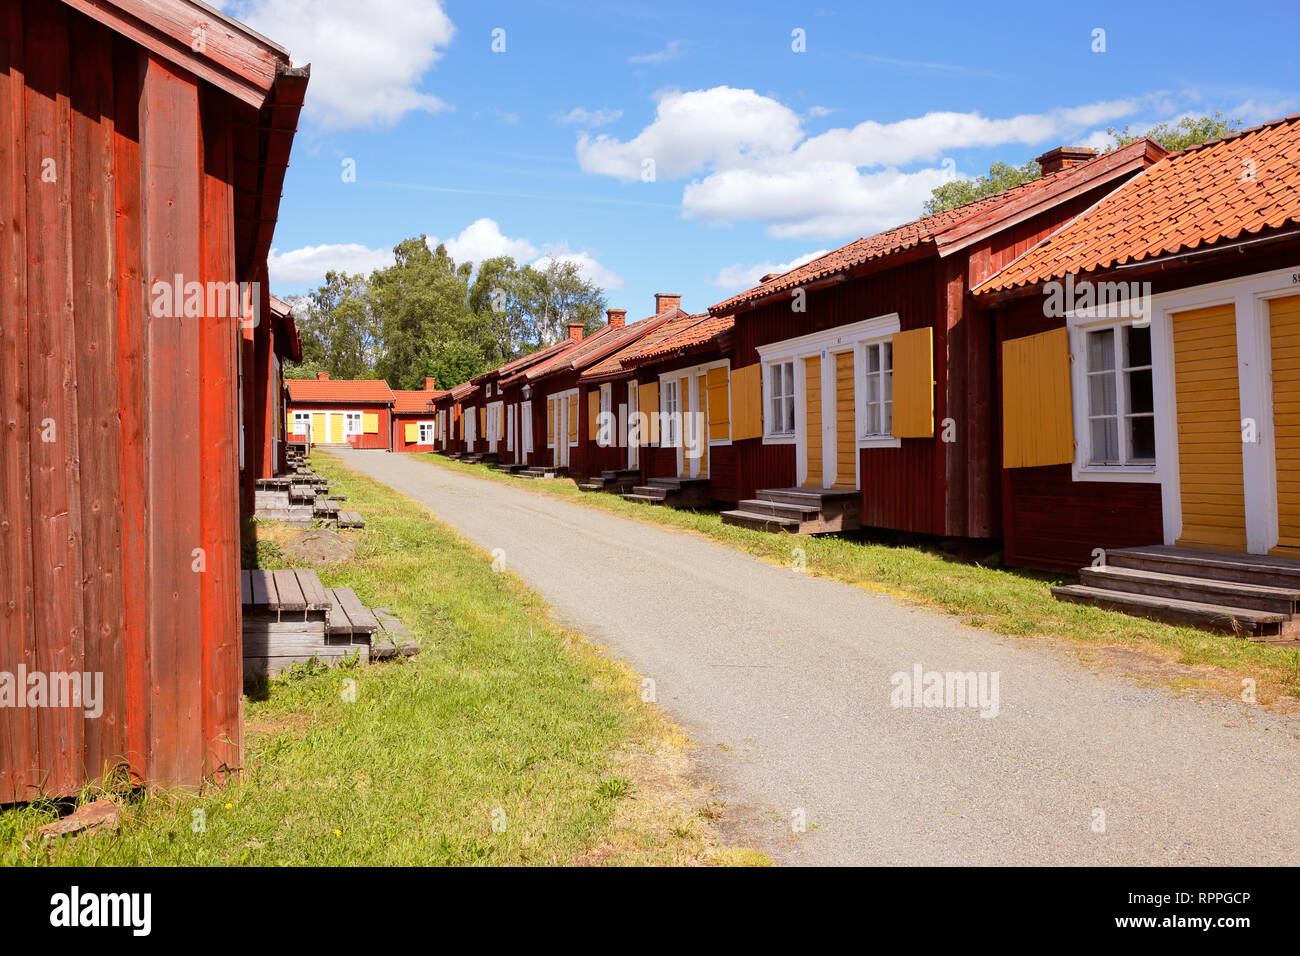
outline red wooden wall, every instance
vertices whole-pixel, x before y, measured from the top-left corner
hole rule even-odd
[[[386,404],[331,403],[327,402],[293,402],[288,404],[285,416],[286,424],[293,412],[360,412],[364,414],[377,414],[379,418],[379,431],[376,433],[346,436],[346,443],[351,447],[361,449],[388,449],[392,423],[391,408]]]
[[[0,257],[0,567],[0,670],[102,673],[106,699],[102,716],[87,719],[80,708],[0,709],[0,803],[73,792],[117,764],[162,785],[189,785],[242,762],[242,684],[239,589],[236,351],[238,317],[154,318],[148,306],[155,278],[235,282],[234,265],[231,110],[213,89],[66,7],[46,0],[0,0]]]

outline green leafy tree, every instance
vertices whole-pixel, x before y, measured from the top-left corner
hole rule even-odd
[[[593,331],[599,327],[607,303],[603,290],[582,278],[578,265],[572,261],[552,259],[544,267],[525,266],[516,273],[515,293],[525,335],[540,347],[556,342],[567,333],[567,325],[571,322],[582,322],[586,331]]]
[[[959,206],[989,196],[1038,177],[1041,171],[1038,163],[1032,160],[1020,166],[1013,166],[999,162],[992,163],[988,174],[971,179],[954,180],[933,188],[931,198],[923,205],[924,212],[929,215]]]
[[[377,325],[366,281],[362,276],[329,271],[324,284],[305,297],[296,297],[290,300],[302,344],[304,361],[296,374],[301,375],[308,369],[329,372],[332,377],[348,379],[373,377],[378,348]]]
[[[1225,118],[1221,112],[1216,112],[1211,116],[1187,116],[1172,124],[1162,123],[1152,127],[1144,133],[1132,133],[1128,124],[1121,128],[1109,127],[1106,132],[1115,140],[1114,148],[1118,148],[1145,136],[1155,140],[1172,152],[1181,150],[1202,143],[1234,134],[1242,128],[1242,120]]]

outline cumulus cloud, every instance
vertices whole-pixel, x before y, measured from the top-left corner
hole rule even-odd
[[[583,278],[605,290],[619,291],[624,288],[625,282],[622,276],[603,265],[587,252],[583,251],[575,252],[569,250],[567,242],[562,242],[548,248],[546,253],[531,264],[537,268],[544,268],[554,261],[575,263]]]
[[[310,246],[282,253],[272,248],[268,258],[269,277],[273,284],[306,285],[322,282],[328,271],[368,274],[375,269],[393,265],[394,257],[391,249],[372,249],[360,244],[349,243]]]
[[[362,5],[352,0],[228,0],[224,10],[288,49],[296,64],[311,63],[313,68],[305,108],[307,117],[324,129],[390,126],[414,111],[436,112],[450,108],[441,98],[420,88],[425,74],[435,65],[456,32],[440,0],[370,0]]]
[[[436,248],[439,243],[444,244],[448,252],[457,263],[471,261],[476,264],[497,256],[509,256],[520,262],[531,260],[539,254],[539,250],[527,239],[506,237],[501,231],[498,223],[494,219],[483,217],[470,224],[457,236],[445,239],[430,237],[428,241],[429,248]]]
[[[581,107],[576,107],[566,114],[558,119],[561,124],[582,126],[590,128],[594,128],[606,125],[615,121],[623,115],[623,110],[602,108],[591,111]]]
[[[905,167],[937,163],[955,151],[1011,145],[1059,145],[1084,135],[1097,126],[1133,115],[1145,102],[1137,99],[1112,100],[1005,118],[989,118],[978,113],[934,112],[889,123],[869,121],[807,137],[801,116],[773,98],[748,90],[720,86],[713,89],[659,94],[654,119],[631,140],[580,133],[576,149],[580,167],[587,172],[635,183],[652,159],[657,180],[697,177],[683,188],[683,215],[716,223],[753,221],[766,222],[768,234],[778,238],[829,238],[870,233],[914,218],[934,187],[951,179],[951,172],[941,165],[909,170]],[[815,107],[808,116],[825,115]]]
[[[827,248],[799,256],[786,263],[779,264],[767,262],[750,265],[736,264],[722,268],[710,284],[726,292],[733,292],[751,288],[759,283],[765,275],[782,274],[827,254]]]

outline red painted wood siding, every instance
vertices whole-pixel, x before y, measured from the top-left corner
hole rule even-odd
[[[234,263],[230,109],[202,84],[61,4],[32,0],[0,0],[0,256],[0,670],[102,673],[105,711],[93,719],[80,708],[0,709],[0,803],[74,792],[118,765],[157,785],[191,787],[242,763],[235,348],[237,317],[154,318],[148,308],[154,279],[236,282]]]
[[[433,452],[436,447],[434,443],[407,442],[405,438],[405,425],[410,424],[418,424],[422,422],[437,422],[437,412],[416,414],[393,414],[391,427],[392,433],[392,451],[397,452],[411,453],[420,452]]]
[[[364,449],[388,449],[392,423],[391,410],[387,404],[332,404],[327,402],[315,403],[294,402],[288,404],[286,415],[286,424],[293,412],[359,412],[363,414],[377,414],[379,419],[379,429],[378,433],[345,436],[346,444],[353,448]]]

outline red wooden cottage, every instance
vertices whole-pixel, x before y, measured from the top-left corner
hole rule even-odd
[[[738,508],[723,515],[730,523],[796,531],[836,530],[864,526],[955,537],[992,538],[999,534],[997,446],[993,426],[995,344],[991,325],[972,308],[969,290],[1165,154],[1161,146],[1145,140],[1097,157],[1090,150],[1056,149],[1040,157],[1042,177],[997,194],[855,242],[716,305],[712,314],[735,316],[731,402],[739,411],[731,444]],[[761,406],[761,425],[747,411]]]
[[[190,787],[242,765],[242,680],[239,567],[240,393],[255,380],[241,365],[241,328],[270,313],[265,269],[285,171],[307,80],[285,50],[201,3],[176,0],[0,0],[0,424],[0,694],[31,691],[35,674],[45,678],[45,706],[0,705],[0,803],[71,793],[117,769],[156,785]],[[244,397],[246,424],[258,409]]]
[[[329,378],[329,373],[320,372],[315,379],[289,379],[286,383],[288,394],[288,410],[286,422],[291,428],[294,439],[324,446],[345,445],[355,448],[390,450],[394,393],[383,379],[355,380],[337,380]]]
[[[438,419],[445,427],[440,428],[438,437],[436,450],[458,456],[465,453],[465,419],[463,402],[473,394],[477,387],[469,381],[445,391],[435,401],[435,408],[438,413]]]
[[[437,389],[435,378],[426,378],[424,390],[393,390],[394,400],[392,415],[391,449],[396,452],[433,452],[438,446],[437,441],[440,429],[445,426],[445,412],[438,410],[437,402],[446,392]]]
[[[681,507],[700,507],[715,501],[733,504],[737,501],[731,447],[732,433],[730,383],[730,357],[733,323],[732,316],[691,315],[675,307],[661,324],[639,340],[586,370],[580,380],[589,397],[589,422],[598,411],[612,412],[614,425],[602,431],[591,427],[585,436],[592,475],[608,474],[599,487],[628,491],[629,499]],[[590,479],[585,487],[597,488]]]
[[[290,305],[271,294],[268,311],[246,323],[241,335],[241,412],[240,461],[245,510],[252,512],[256,478],[268,478],[283,473],[286,467],[286,444],[292,424],[286,422],[286,363],[300,363],[302,359],[301,343]]]
[[[1141,593],[1102,602],[1121,606],[1154,596],[1261,610],[1248,583],[1300,586],[1300,462],[1300,116],[1293,116],[1170,155],[977,285],[975,300],[990,315],[999,347],[995,438],[1000,438],[1000,484],[1006,557],[1013,564],[1084,570],[1083,598],[1111,589]],[[1220,577],[1236,577],[1236,584],[1206,595],[1204,588],[1150,577],[1165,571],[1181,578],[1207,575],[1207,567]],[[1132,545],[1151,552],[1145,556],[1122,553]]]

